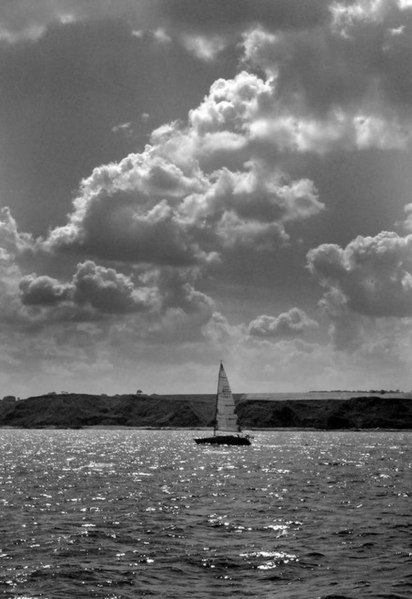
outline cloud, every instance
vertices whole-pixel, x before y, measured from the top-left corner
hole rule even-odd
[[[270,135],[282,150],[324,152],[330,149],[365,149],[375,147],[382,149],[405,148],[411,144],[410,76],[412,49],[412,12],[401,10],[397,2],[368,2],[332,3],[331,8],[332,22],[325,22],[316,27],[276,31],[260,26],[251,28],[243,34],[244,65],[265,71],[267,79],[272,79],[276,95],[276,110],[270,110],[254,127],[254,131],[262,137]]]
[[[215,60],[218,55],[224,50],[226,45],[225,40],[217,36],[206,37],[197,35],[197,36],[186,34],[182,36],[183,45],[198,58],[207,62],[210,61]]]
[[[212,355],[226,356],[225,363],[232,381],[235,380],[235,386],[231,387],[242,392],[259,390],[278,391],[297,390],[301,384],[302,389],[319,388],[328,380],[336,358],[331,347],[305,341],[301,337],[302,331],[293,331],[280,322],[298,320],[302,315],[302,321],[311,320],[298,309],[292,309],[289,313],[279,315],[279,332],[269,331],[270,326],[277,320],[275,317],[263,316],[258,317],[248,325],[244,324],[231,324],[223,313],[216,312],[202,330],[207,342],[207,351]],[[296,371],[303,374],[302,381],[297,382]],[[300,314],[296,320],[295,311]],[[259,334],[254,327],[260,327]],[[252,325],[255,331],[251,332]],[[308,324],[308,329],[312,326]]]
[[[316,342],[305,340],[298,331],[289,331],[285,334],[271,334],[270,329],[277,317],[258,317],[247,326],[243,324],[232,325],[222,313],[215,313],[203,330],[208,343],[207,355],[226,355],[226,365],[235,389],[242,391],[286,391],[326,389],[372,389],[409,387],[409,357],[411,349],[410,319],[394,322],[394,318],[381,318],[377,320],[349,312],[335,305],[337,310],[331,331],[331,338]],[[255,321],[263,329],[257,334],[250,334],[250,327]]]
[[[205,221],[214,225],[217,240],[227,247],[233,247],[239,244],[247,246],[251,245],[273,247],[281,239],[288,238],[283,227],[288,222],[305,220],[320,213],[325,206],[319,201],[316,188],[310,180],[291,181],[280,173],[268,171],[256,162],[250,161],[244,165],[245,170],[233,172],[225,168],[213,173],[211,177],[211,184],[208,191],[202,195],[193,194],[184,200],[180,212],[198,226]]]
[[[145,266],[129,275],[124,274],[111,267],[104,266],[89,259],[77,264],[73,276],[57,278],[48,274],[24,273],[36,261],[43,270],[48,267],[54,270],[62,265],[61,256],[57,253],[44,254],[41,242],[35,242],[30,235],[19,232],[15,221],[8,209],[3,209],[1,213],[0,226],[0,302],[3,324],[9,326],[16,325],[27,332],[34,327],[38,330],[67,322],[77,323],[105,321],[110,323],[115,315],[123,319],[135,315],[137,319],[133,325],[140,329],[141,337],[158,339],[172,339],[172,333],[183,338],[180,329],[187,329],[185,335],[188,339],[200,336],[200,329],[214,311],[214,301],[207,295],[197,290],[194,284],[200,272],[198,268],[189,269],[160,266],[154,268]],[[149,189],[162,189],[165,183],[171,197],[180,194],[169,173],[154,169]],[[99,193],[99,175],[104,180],[105,174],[99,173],[88,191],[92,194]],[[140,319],[140,315],[146,315],[146,321]],[[71,265],[69,260],[65,267]]]
[[[324,118],[316,118],[309,116],[297,117],[285,111],[276,117],[257,120],[251,127],[251,134],[257,143],[270,145],[282,152],[312,153],[323,155],[333,150],[365,150],[375,148],[383,150],[402,149],[407,149],[412,139],[409,129],[405,129],[405,124],[394,115],[380,116],[361,111],[354,113],[345,113],[340,110],[333,110]]]
[[[275,28],[284,27],[297,28],[315,25],[330,19],[328,2],[324,0],[314,0],[309,4],[302,5],[300,0],[256,0],[252,3],[248,0],[209,0],[205,2],[197,0],[148,0],[119,0],[115,3],[100,2],[102,0],[64,0],[38,0],[34,3],[29,0],[13,0],[12,7],[8,4],[0,7],[1,30],[3,39],[13,43],[25,39],[32,39],[41,36],[47,27],[56,22],[64,23],[90,19],[124,19],[131,23],[136,30],[153,28],[174,34],[199,33],[205,36],[218,30],[221,35],[234,34],[257,21]]]
[[[127,123],[121,123],[112,127],[112,129],[111,129],[114,134],[118,134],[123,135],[126,137],[132,138],[134,135],[134,123],[130,122],[125,122]]]
[[[70,285],[60,283],[59,281],[46,275],[38,276],[34,274],[23,276],[19,283],[20,295],[22,303],[28,305],[36,305],[47,306],[56,305],[70,298],[71,293],[71,289]]]
[[[8,207],[0,208],[0,248],[3,252],[3,256],[8,255],[14,258],[34,248],[35,242],[30,234],[26,233],[21,233],[18,229],[17,223]]]
[[[213,84],[202,102],[195,108],[189,111],[187,127],[180,122],[169,123],[153,131],[150,142],[158,148],[160,153],[185,168],[195,160],[203,171],[209,173],[224,166],[232,170],[241,169],[244,163],[256,156],[264,160],[267,156],[259,156],[250,135],[251,126],[266,108],[274,105],[272,81],[263,79],[243,70],[231,79],[218,78]],[[273,165],[273,160],[269,157]]]
[[[157,28],[153,33],[154,38],[160,43],[163,44],[169,44],[172,40],[170,37],[163,28]]]
[[[229,69],[199,61],[174,41],[163,46],[149,33],[137,38],[132,35],[132,25],[118,8],[119,19],[113,3],[112,18],[99,18],[99,6],[108,5],[97,0],[95,13],[90,9],[90,17],[64,24],[60,23],[50,25],[40,39],[9,44],[2,43],[0,49],[0,123],[2,130],[0,195],[2,205],[11,206],[20,226],[36,235],[45,234],[48,228],[63,223],[80,180],[89,174],[96,165],[117,161],[131,152],[142,150],[150,130],[171,119],[185,118],[189,109],[197,104],[217,74],[228,73]],[[9,20],[18,6],[18,0],[9,5]],[[130,8],[142,4],[130,0]],[[130,128],[114,128],[131,123]],[[73,2],[81,10],[83,3]],[[150,121],[141,116],[150,114]],[[15,73],[27,73],[21,78]]]
[[[324,208],[313,182],[307,179],[292,180],[273,165],[273,160],[255,152],[254,142],[250,140],[251,125],[273,100],[271,83],[243,72],[231,80],[219,80],[212,87],[209,94],[197,109],[190,111],[187,125],[173,123],[154,132],[150,143],[142,153],[131,154],[119,162],[96,167],[91,176],[83,180],[67,224],[52,230],[44,246],[51,251],[77,251],[99,259],[128,261],[134,263],[184,266],[214,262],[226,248],[256,243],[261,247],[273,247],[288,236],[284,229],[288,223],[305,220],[320,213]],[[221,166],[225,149],[232,162],[231,168]],[[214,136],[218,136],[219,143],[213,143]],[[213,169],[213,162],[220,167]]]
[[[234,325],[230,324],[227,318],[220,312],[215,311],[202,329],[202,333],[205,339],[212,344],[213,347],[217,349],[224,349],[224,352],[227,353],[243,341],[245,328],[244,325]]]
[[[159,298],[154,287],[136,286],[131,278],[111,268],[96,265],[92,260],[77,265],[76,271],[71,281],[65,283],[46,275],[39,276],[32,274],[22,277],[19,284],[20,297],[23,304],[27,306],[49,307],[60,305],[64,309],[58,314],[73,317],[73,308],[78,307],[83,319],[86,314],[83,308],[88,308],[90,316],[95,318],[99,314],[124,314],[134,312],[153,310],[158,307]]]
[[[142,270],[138,276],[128,276],[111,268],[100,266],[90,260],[78,264],[71,279],[64,281],[45,275],[33,274],[22,276],[20,271],[12,271],[12,284],[5,288],[5,281],[0,288],[0,298],[9,301],[8,319],[19,323],[19,328],[28,330],[35,328],[39,335],[51,327],[64,326],[71,323],[75,328],[89,322],[99,328],[102,337],[108,336],[121,345],[121,335],[132,335],[134,339],[149,343],[191,343],[202,339],[202,328],[211,318],[215,309],[215,302],[210,296],[196,289],[195,282],[199,275],[197,271],[162,267]]]
[[[316,322],[308,317],[304,311],[295,307],[286,312],[279,314],[276,318],[275,316],[261,315],[249,323],[248,328],[249,335],[264,338],[271,338],[294,337],[302,335],[306,331],[314,328],[318,326]]]
[[[209,177],[200,172],[188,179],[180,170],[180,179],[170,176],[176,167],[172,163],[169,170],[159,171],[156,178],[145,184],[138,169],[133,166],[120,174],[109,174],[102,184],[95,185],[94,177],[82,187],[83,194],[74,201],[74,209],[67,225],[53,229],[43,247],[51,251],[79,251],[101,258],[141,263],[182,266],[212,263],[224,249],[238,244],[249,245],[257,242],[270,247],[287,237],[283,229],[288,222],[305,220],[320,213],[325,206],[319,201],[316,188],[310,180],[288,181],[287,177],[261,169],[256,163],[249,163],[244,172],[233,172],[226,169],[214,172]],[[130,162],[134,164],[134,157],[129,157]],[[160,184],[162,191],[155,189]]]
[[[117,164],[111,164],[95,169],[92,175],[82,183],[80,196],[74,201],[74,209],[66,226],[55,228],[51,233],[45,246],[53,250],[76,250],[102,258],[140,263],[178,264],[183,265],[206,260],[211,256],[202,251],[186,225],[175,210],[174,204],[187,194],[202,188],[203,184],[197,175],[187,176],[173,163],[155,156],[148,150],[142,154],[130,155]]]
[[[136,287],[130,277],[117,272],[112,268],[100,267],[90,260],[82,264],[79,264],[76,273],[73,278],[74,291],[73,300],[80,304],[89,303],[98,310],[104,313],[123,313],[150,310],[157,306],[159,301],[155,289],[141,286]]]
[[[19,281],[22,275],[21,271],[15,262],[13,257],[7,251],[0,247],[0,314],[1,328],[6,327],[6,329],[18,322],[21,305],[18,299],[18,289]]]
[[[183,310],[186,314],[197,313],[201,313],[210,316],[214,307],[214,301],[207,295],[195,289],[194,285],[199,273],[196,269],[189,270],[185,269],[162,268],[164,269],[154,270],[152,275],[162,297],[162,305],[163,309],[177,308]]]
[[[252,2],[248,0],[209,0],[205,2],[201,0],[163,0],[157,5],[171,27],[179,31],[194,31],[206,34],[218,31],[221,35],[241,31],[256,22],[265,23],[270,28],[276,29],[281,28],[289,29],[311,27],[328,21],[330,17],[328,0],[313,0],[309,3],[303,3],[299,0],[256,0]]]
[[[337,1],[332,4],[330,9],[332,16],[332,27],[342,35],[346,36],[350,35],[350,31],[359,24],[368,23],[381,23],[390,12],[397,8],[398,2],[395,0],[384,1],[380,0],[358,0],[350,4]]]
[[[374,237],[358,237],[343,248],[335,244],[324,244],[308,252],[308,265],[311,272],[326,290],[325,302],[337,306],[337,300],[352,313],[375,317],[412,317],[412,235],[401,237],[392,232],[383,232]]]
[[[156,352],[163,351],[162,348],[173,347],[173,352],[180,351],[179,347],[203,342],[202,328],[210,319],[215,308],[215,303],[212,298],[196,289],[195,285],[196,273],[185,272],[171,268],[157,268],[143,274],[142,278],[156,293],[157,302],[150,309],[140,313],[132,313],[121,319],[112,319],[110,329],[110,336],[114,345],[121,347],[130,347],[131,352],[141,352],[143,356],[153,348],[157,348]],[[153,359],[158,359],[154,354]]]
[[[149,2],[141,0],[137,3],[129,0],[119,0],[116,5],[98,0],[84,0],[80,3],[76,0],[38,0],[34,3],[29,0],[14,0],[12,5],[3,3],[0,8],[0,39],[10,43],[16,43],[21,41],[37,39],[43,35],[48,28],[55,23],[72,23],[79,21],[94,19],[131,19],[135,22],[147,22],[151,11]]]
[[[195,133],[199,136],[220,131],[228,131],[243,134],[247,134],[250,123],[259,115],[266,105],[270,107],[274,102],[272,79],[265,80],[243,70],[232,79],[218,79],[212,85],[209,93],[198,107],[189,112],[189,123]]]
[[[404,211],[406,215],[406,220],[405,218],[404,222],[400,223],[404,228],[407,232],[412,231],[412,203],[408,203],[404,208]]]

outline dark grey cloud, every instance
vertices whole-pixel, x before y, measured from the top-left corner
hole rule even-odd
[[[104,313],[123,313],[150,310],[157,306],[158,302],[157,294],[153,289],[135,286],[131,278],[112,269],[96,265],[92,260],[78,265],[77,271],[73,278],[74,291],[73,296],[74,301],[80,304],[88,303],[97,310]]]
[[[195,289],[194,285],[196,278],[200,274],[195,270],[166,268],[161,270],[157,278],[157,282],[160,294],[162,298],[162,305],[163,309],[181,309],[187,314],[202,313],[210,319],[215,307],[214,301],[207,295]]]
[[[71,252],[93,256],[105,260],[140,263],[186,266],[206,261],[209,257],[199,246],[185,226],[176,219],[173,210],[165,201],[146,211],[140,211],[138,202],[129,194],[118,193],[111,195],[101,194],[90,206],[84,217],[79,223],[74,222],[53,231],[47,243],[52,252]]]
[[[56,306],[62,306],[62,309],[54,314],[54,318],[71,319],[75,316],[74,309],[78,307],[81,318],[85,319],[88,313],[93,321],[98,315],[119,314],[153,310],[159,307],[159,298],[155,289],[141,285],[135,285],[131,278],[113,269],[100,266],[89,260],[77,265],[76,272],[71,280],[67,282],[62,282],[49,276],[32,274],[22,277],[19,283],[19,293],[22,303],[27,306],[51,307]],[[33,314],[35,320],[39,314]],[[89,309],[85,311],[85,307]]]
[[[37,276],[35,273],[24,277],[20,280],[19,287],[21,300],[23,304],[30,305],[51,306],[56,305],[66,300],[70,299],[72,291],[70,285],[60,283],[59,281],[46,275]]]

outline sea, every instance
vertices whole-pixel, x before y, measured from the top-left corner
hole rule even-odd
[[[328,432],[281,430],[255,432],[252,447],[225,447],[197,446],[192,438],[208,433],[188,430],[91,429],[73,430],[22,430],[0,429],[0,592],[2,597],[18,599],[132,599],[140,597],[179,598],[339,599],[360,598],[408,599],[412,598],[412,432]]]

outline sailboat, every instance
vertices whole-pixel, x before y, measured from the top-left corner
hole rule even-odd
[[[252,445],[248,435],[240,435],[241,431],[235,411],[235,405],[229,382],[221,361],[219,371],[216,399],[215,418],[214,433],[212,437],[205,437],[193,439],[198,444],[235,445]],[[224,434],[220,434],[222,430]]]

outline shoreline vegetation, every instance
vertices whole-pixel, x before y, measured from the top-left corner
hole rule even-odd
[[[68,393],[54,393],[18,400],[9,396],[0,401],[0,427],[15,428],[128,428],[161,429],[166,428],[201,429],[206,430],[213,425],[215,396],[210,394],[196,395],[146,395],[139,392],[134,394],[112,396]],[[288,394],[288,399],[258,399],[245,394],[234,394],[241,428],[252,430],[292,429],[305,430],[367,430],[373,429],[396,430],[412,430],[412,399],[410,394],[388,393],[381,395],[368,394],[344,399],[330,398],[325,391],[320,398],[301,398],[293,399],[293,394]]]

